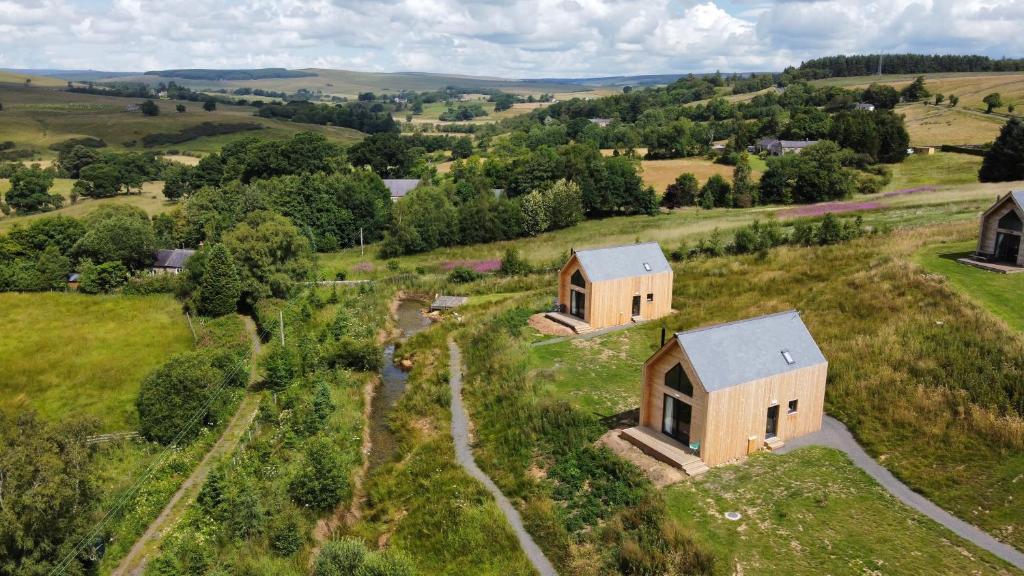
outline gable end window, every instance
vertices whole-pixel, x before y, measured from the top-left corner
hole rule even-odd
[[[581,288],[585,288],[586,286],[585,280],[580,270],[578,268],[571,276],[571,284]]]
[[[677,363],[665,373],[665,386],[688,396],[693,396],[693,386],[682,367],[680,363]]]
[[[1002,216],[998,222],[997,227],[1001,229],[1019,232],[1024,231],[1024,223],[1015,211],[1011,209],[1008,213]]]

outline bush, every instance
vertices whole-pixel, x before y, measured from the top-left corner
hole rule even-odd
[[[226,405],[224,397],[221,393],[222,373],[210,365],[208,357],[200,353],[192,352],[175,356],[151,374],[143,382],[136,403],[139,414],[140,433],[143,437],[165,444],[190,441],[198,435],[199,425],[213,425],[218,421]]]
[[[125,285],[128,280],[128,269],[119,261],[106,262],[96,265],[86,259],[80,266],[80,277],[79,292],[87,294],[111,293]]]
[[[465,267],[460,266],[453,269],[448,276],[448,281],[450,282],[459,284],[472,282],[483,278],[484,274]]]
[[[501,266],[499,270],[502,275],[508,276],[527,275],[532,272],[532,267],[527,261],[522,258],[518,249],[514,247],[508,247],[501,260]]]
[[[346,336],[332,344],[328,345],[324,353],[324,361],[332,368],[342,367],[361,371],[374,372],[380,370],[383,364],[383,355],[381,349],[371,340],[354,338]]]
[[[307,441],[304,460],[298,472],[291,480],[289,488],[292,499],[298,504],[318,512],[323,512],[331,510],[350,494],[349,475],[349,468],[337,446],[327,438],[315,437]]]
[[[274,391],[282,391],[290,385],[297,375],[298,371],[297,360],[294,353],[288,347],[276,346],[265,356],[264,363],[265,372],[264,379],[264,387]]]
[[[367,555],[363,563],[356,572],[354,576],[414,576],[415,570],[410,560],[403,555],[391,550],[379,552],[372,552]]]
[[[237,269],[230,253],[223,244],[214,244],[209,249],[199,287],[195,297],[197,310],[201,314],[211,316],[221,316],[235,311],[241,294],[241,286]]]
[[[361,541],[351,538],[345,539],[327,542],[323,547],[316,559],[313,569],[313,576],[353,576],[363,564],[368,551]]]
[[[282,556],[289,556],[297,552],[305,542],[305,537],[302,523],[296,514],[290,512],[276,515],[271,522],[269,532],[270,547],[276,553]]]
[[[146,274],[130,277],[122,292],[127,295],[147,295],[169,293],[175,293],[178,291],[182,281],[182,276],[173,274]]]

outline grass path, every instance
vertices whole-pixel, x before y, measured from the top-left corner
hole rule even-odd
[[[455,448],[456,459],[468,474],[484,485],[494,498],[498,506],[511,526],[525,554],[541,576],[557,576],[557,572],[524,526],[519,513],[497,486],[479,467],[475,462],[470,444],[469,417],[462,400],[462,361],[461,350],[453,340],[449,340],[451,405],[451,433]]]
[[[112,576],[137,576],[143,574],[148,563],[155,555],[151,554],[157,550],[162,539],[177,522],[198,494],[211,470],[219,458],[234,451],[256,416],[260,405],[260,395],[248,390],[221,436],[171,498],[159,515],[135,543],[116,569],[112,572]],[[250,372],[250,384],[255,380],[255,359],[262,349],[255,322],[247,315],[244,319],[246,330],[252,340],[253,354],[252,368]]]
[[[825,415],[821,431],[791,440],[778,452],[785,453],[804,446],[819,445],[835,448],[847,454],[853,463],[874,479],[883,488],[907,506],[934,520],[958,536],[1010,563],[1024,571],[1024,553],[994,538],[975,526],[956,517],[904,484],[868,454],[857,442],[845,425],[831,417]]]

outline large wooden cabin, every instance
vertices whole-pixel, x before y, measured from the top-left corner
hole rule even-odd
[[[1024,233],[1024,191],[1012,191],[1001,198],[982,215],[977,253],[977,257],[989,263],[1020,267],[1024,267],[1024,242],[1021,237]]]
[[[574,251],[560,272],[558,286],[559,312],[548,315],[554,320],[567,325],[580,332],[616,326],[659,318],[671,313],[673,272],[658,243],[643,243],[612,247]]]
[[[678,333],[644,364],[639,426],[623,431],[623,436],[651,455],[682,468],[691,474],[705,471],[709,467],[732,461],[763,448],[778,449],[786,440],[819,430],[821,426],[828,363],[797,312],[790,311]]]

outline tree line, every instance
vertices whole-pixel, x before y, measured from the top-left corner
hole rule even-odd
[[[878,74],[880,63],[882,74],[914,74],[956,72],[996,72],[1024,70],[1024,59],[1016,58],[1008,58],[994,59],[987,56],[975,55],[895,54],[836,55],[803,61],[797,68],[786,68],[782,76],[784,80],[803,80],[836,77],[865,76]]]

